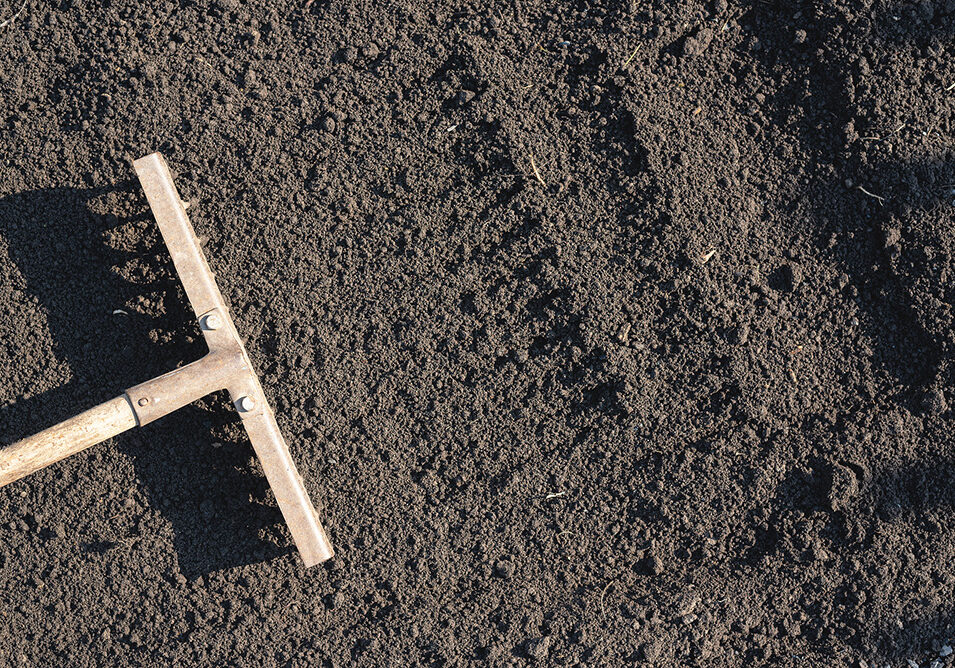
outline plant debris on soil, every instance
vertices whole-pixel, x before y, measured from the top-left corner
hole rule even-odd
[[[4,665],[489,666],[950,666],[955,635],[955,152],[955,4],[950,0],[808,0],[406,2],[193,0],[132,3],[0,1],[0,334],[0,443],[14,442],[202,354],[202,342],[129,162],[156,149],[165,154],[299,466],[338,552],[328,565],[304,571],[238,420],[219,395],[0,489],[0,662]]]

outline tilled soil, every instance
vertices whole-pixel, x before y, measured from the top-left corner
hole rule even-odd
[[[165,153],[310,491],[317,500],[339,555],[327,565],[304,571],[239,422],[219,395],[0,490],[0,661],[4,665],[460,666],[465,665],[846,666],[931,665],[955,636],[955,333],[955,156],[953,150],[955,1],[938,1],[490,2],[355,1],[0,2],[0,42],[0,440],[13,442],[203,354],[203,344],[129,164],[156,149]]]

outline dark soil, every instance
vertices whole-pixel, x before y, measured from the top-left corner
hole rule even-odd
[[[317,500],[339,555],[327,565],[304,571],[239,422],[223,397],[214,397],[0,490],[0,664],[5,665],[461,666],[466,665],[846,666],[929,665],[955,634],[955,151],[955,1],[633,1],[371,2],[357,0],[98,2],[28,0],[18,20],[0,29],[0,436],[11,443],[202,354],[203,345],[131,169],[130,159],[161,149],[170,163],[310,491]],[[0,0],[0,22],[19,8],[20,0]]]

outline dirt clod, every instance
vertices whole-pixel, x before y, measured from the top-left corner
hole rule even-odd
[[[925,395],[923,402],[924,407],[927,414],[933,416],[937,416],[942,414],[949,408],[944,394],[939,388],[931,388]]]
[[[506,579],[512,578],[516,572],[516,567],[514,563],[510,561],[498,561],[495,565],[495,573],[499,576]]]
[[[852,500],[859,492],[859,482],[853,470],[846,466],[838,464],[833,466],[831,483],[828,496],[831,509],[835,511],[846,509]]]
[[[538,661],[545,661],[548,657],[550,652],[551,640],[549,636],[540,637],[528,640],[525,645],[525,651],[528,658]]]
[[[372,60],[378,57],[380,52],[378,45],[372,42],[367,44],[362,47],[361,54],[365,59]]]
[[[683,50],[684,55],[691,56],[699,56],[707,49],[713,37],[712,31],[706,28],[704,28],[687,38],[684,43]]]

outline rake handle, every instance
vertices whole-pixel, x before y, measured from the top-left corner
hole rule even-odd
[[[128,399],[123,395],[84,412],[72,418],[0,450],[0,487],[4,486],[58,461],[111,438],[136,426],[137,420]]]

